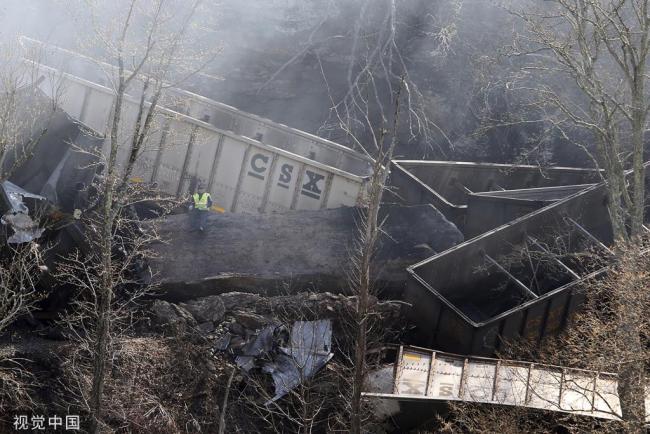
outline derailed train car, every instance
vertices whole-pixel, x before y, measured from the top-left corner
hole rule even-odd
[[[81,190],[85,190],[95,176],[96,167],[93,152],[101,147],[103,138],[69,116],[36,86],[32,84],[18,88],[10,101],[4,101],[12,109],[5,126],[4,137],[10,144],[5,147],[0,163],[0,170],[5,178],[0,189],[0,209],[3,237],[9,243],[23,243],[41,237],[46,229],[61,229],[77,204]]]
[[[583,185],[594,174],[559,178],[576,170],[561,170],[555,174],[556,185],[519,190],[499,189],[495,192],[466,192],[461,209],[446,208],[448,218],[465,218],[473,213],[490,212],[481,202],[473,202],[475,196],[493,196],[507,204],[508,199],[531,200],[538,203],[516,211],[524,214],[467,241],[410,267],[405,299],[412,304],[412,316],[416,322],[420,341],[439,349],[466,354],[489,355],[499,348],[503,340],[523,336],[535,339],[558,331],[583,300],[583,283],[605,272],[612,254],[607,247],[613,240],[607,205],[607,195],[604,183]],[[500,176],[495,169],[484,180]],[[432,202],[444,196],[444,187],[442,193],[437,191]],[[578,186],[558,185],[564,182],[583,184]],[[576,260],[576,253],[583,253],[581,261]],[[424,199],[433,195],[429,188]],[[479,185],[482,179],[474,179]],[[551,177],[541,181],[547,183]]]
[[[356,205],[364,195],[366,179],[371,170],[371,160],[343,146],[238,110],[228,106],[179,89],[170,89],[164,96],[162,106],[156,110],[155,128],[136,164],[135,181],[153,183],[169,194],[184,196],[198,182],[205,184],[220,208],[231,212],[264,212],[294,209],[317,209]],[[41,87],[53,97],[61,91],[60,103],[70,115],[100,132],[106,132],[114,98],[113,90],[107,85],[106,65],[72,52],[43,45],[45,54],[38,58],[39,63],[25,61],[46,79]],[[127,138],[133,128],[138,106],[137,99],[127,98],[122,136]],[[125,161],[130,150],[123,146],[120,150],[121,162]],[[24,39],[33,45],[39,43]]]
[[[601,176],[598,170],[569,167],[549,167],[541,168],[537,166],[484,163],[440,161],[397,160],[392,162],[391,177],[391,191],[398,201],[408,205],[427,203],[434,205],[469,238],[487,231],[583,189],[590,185],[601,181]],[[481,207],[476,206],[480,201]]]
[[[380,392],[365,392],[365,397],[399,401],[403,405],[440,401],[461,401],[523,407],[619,421],[622,416],[618,388],[618,379],[615,374],[520,361],[461,356],[415,347],[401,346],[394,364],[391,390],[387,387]],[[650,408],[650,396],[646,395],[646,409]],[[650,415],[645,420],[650,421]]]

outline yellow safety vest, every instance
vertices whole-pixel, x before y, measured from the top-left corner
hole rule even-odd
[[[208,209],[208,199],[210,198],[210,194],[206,192],[201,195],[200,197],[198,193],[193,194],[193,199],[195,207],[198,210],[202,210],[207,211]]]

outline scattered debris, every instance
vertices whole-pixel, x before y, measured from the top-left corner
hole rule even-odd
[[[285,395],[303,381],[312,377],[332,359],[333,355],[331,348],[332,326],[330,320],[319,320],[317,321],[298,321],[293,324],[289,348],[279,348],[282,352],[273,361],[264,365],[263,371],[272,374],[275,388],[275,396],[265,404],[267,405]]]
[[[33,199],[38,202],[45,201],[45,197],[30,193],[18,186],[8,181],[4,181],[0,186],[0,197],[2,201],[3,213],[0,222],[13,230],[13,234],[6,239],[9,244],[19,244],[29,242],[41,236],[45,229],[40,227],[38,221],[33,219],[30,215],[30,210],[25,201],[26,198]]]
[[[266,297],[255,294],[233,292],[224,294],[196,299],[178,305],[157,299],[150,308],[155,323],[178,329],[197,331],[212,342],[214,352],[228,352],[234,356],[236,365],[247,374],[256,369],[271,376],[274,386],[273,397],[267,401],[267,405],[281,398],[304,381],[312,377],[333,358],[332,345],[333,325],[331,319],[317,319],[325,315],[330,316],[352,308],[355,302],[355,297],[325,293],[300,293],[286,296]],[[381,310],[386,318],[398,318],[399,306],[386,304]],[[312,312],[308,316],[315,319],[294,321],[289,329],[278,320],[280,312],[285,321],[289,318],[304,318],[306,312]]]
[[[265,403],[268,405],[281,398],[302,382],[312,377],[332,359],[333,355],[331,348],[332,325],[330,320],[319,320],[315,321],[294,321],[289,338],[286,327],[276,324],[268,325],[249,336],[247,341],[242,346],[240,340],[234,340],[231,334],[227,334],[217,341],[214,348],[218,351],[224,351],[229,350],[236,355],[235,360],[237,366],[247,373],[257,367],[261,367],[261,371],[272,375],[275,391],[275,395]]]
[[[237,355],[235,361],[238,367],[248,372],[255,366],[255,359],[270,353],[274,350],[280,340],[285,328],[281,326],[267,326],[251,337],[249,341],[242,347],[238,350],[234,349]]]

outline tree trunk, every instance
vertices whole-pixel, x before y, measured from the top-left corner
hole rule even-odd
[[[121,82],[116,95],[110,138],[111,146],[106,175],[104,180],[103,203],[103,220],[100,235],[101,258],[100,285],[98,298],[97,315],[96,341],[93,365],[93,380],[90,401],[92,416],[90,433],[98,433],[101,416],[101,404],[104,386],[106,366],[109,348],[110,320],[111,307],[113,292],[112,247],[112,236],[114,217],[114,178],[116,170],[116,160],[119,143],[118,136],[124,92],[124,86]]]
[[[623,248],[618,248],[616,253],[621,259],[621,278],[615,291],[620,307],[617,330],[619,346],[625,349],[625,354],[619,366],[618,373],[618,393],[621,405],[622,417],[626,424],[626,432],[637,434],[644,433],[645,417],[645,363],[643,355],[645,351],[641,336],[643,328],[644,308],[647,294],[638,292],[647,290],[642,279],[638,274],[638,269],[641,265],[641,249],[634,245],[630,245]]]

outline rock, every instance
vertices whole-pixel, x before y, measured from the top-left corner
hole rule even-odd
[[[225,310],[228,311],[232,310],[236,308],[241,308],[245,306],[256,305],[260,304],[263,299],[260,295],[250,293],[236,292],[229,292],[222,294],[219,296],[223,303]]]
[[[236,311],[232,313],[236,323],[249,330],[258,330],[272,322],[272,321],[266,318],[256,314],[248,312]]]
[[[200,332],[204,334],[207,334],[215,330],[214,324],[210,321],[200,323],[197,327]]]
[[[153,304],[150,309],[154,316],[154,321],[160,325],[169,326],[167,325],[176,326],[189,326],[194,327],[197,323],[193,316],[187,310],[182,307],[163,300],[156,300]]]
[[[222,321],[225,314],[226,309],[222,300],[219,296],[210,296],[189,301],[188,303],[182,303],[179,305],[190,312],[197,322],[201,323],[210,322],[218,323]]]

